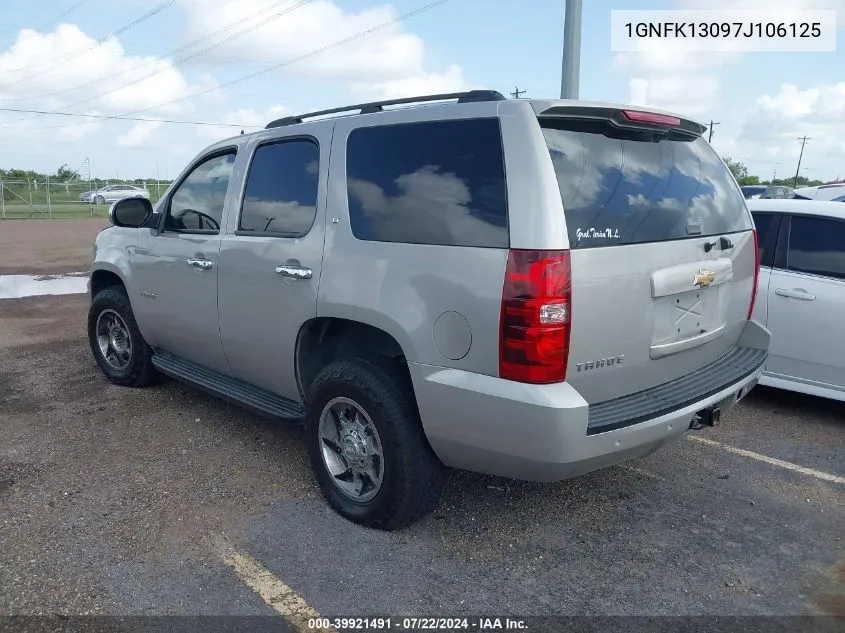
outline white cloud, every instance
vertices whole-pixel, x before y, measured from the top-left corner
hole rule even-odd
[[[403,78],[379,82],[357,82],[352,85],[353,92],[361,97],[376,100],[381,100],[431,94],[439,94],[480,88],[480,86],[469,83],[464,77],[462,69],[456,65],[452,65],[445,71],[441,73],[422,73]]]
[[[16,40],[8,50],[0,54],[0,98],[6,103],[38,105],[38,109],[51,110],[73,107],[76,112],[100,108],[111,111],[131,111],[156,106],[159,102],[175,100],[198,87],[189,85],[183,74],[168,61],[150,57],[128,55],[119,41],[113,38],[101,43],[86,34],[77,25],[61,24],[50,34],[22,28]],[[184,104],[156,108],[158,112],[174,113],[185,110]],[[116,88],[137,81],[134,85]]]
[[[213,142],[239,134],[241,129],[247,132],[263,127],[273,120],[292,114],[286,106],[276,105],[261,111],[247,108],[243,108],[228,112],[217,117],[223,123],[234,123],[244,127],[240,128],[228,126],[198,126],[197,130],[199,135],[204,141]]]
[[[629,94],[627,100],[634,104],[656,107],[674,111],[694,117],[714,110],[727,92],[722,89],[722,74],[726,67],[737,64],[743,57],[743,53],[673,51],[667,52],[665,42],[655,38],[652,49],[647,51],[618,53],[614,58],[614,67],[629,75]],[[839,26],[845,25],[845,0],[706,0],[676,0],[672,8],[686,10],[702,9],[715,10],[757,10],[769,12],[786,8],[790,11],[836,9]]]
[[[141,118],[192,118],[195,104],[189,101],[160,106],[162,102],[174,100],[216,84],[211,76],[201,75],[193,84],[170,61],[128,54],[116,38],[99,42],[73,24],[60,24],[52,32],[43,33],[23,28],[9,48],[0,51],[0,107],[30,110],[68,112],[97,116],[116,116],[139,110]],[[33,113],[0,112],[0,157],[5,166],[21,167],[18,151],[2,152],[9,148],[27,148],[31,156],[41,156],[41,162],[48,164],[76,163],[86,156],[98,156],[97,163],[105,169],[121,169],[132,172],[133,152],[153,152],[166,137],[169,150],[184,145],[183,139],[194,134],[170,127],[171,133],[163,137],[163,124],[156,122],[50,116]],[[145,164],[152,162],[145,156]]]
[[[131,148],[143,146],[150,140],[154,132],[163,125],[159,122],[137,122],[125,133],[120,135],[116,140],[117,146],[123,148]]]
[[[776,94],[761,96],[743,124],[737,138],[731,148],[737,156],[746,161],[748,156],[763,161],[780,162],[784,164],[783,171],[785,175],[793,170],[800,151],[799,137],[806,136],[811,137],[804,151],[803,164],[807,170],[801,174],[811,178],[818,176],[824,178],[836,175],[837,171],[845,172],[845,81],[801,90],[792,84],[784,83]]]
[[[363,82],[389,81],[425,74],[425,45],[420,37],[405,30],[401,23],[390,24],[357,39],[346,41],[342,45],[311,55],[316,51],[388,23],[400,16],[395,7],[385,4],[356,11],[346,11],[330,0],[316,0],[306,3],[296,0],[268,5],[267,0],[183,0],[182,4],[188,19],[187,40],[211,37],[210,43],[218,43],[241,32],[249,30],[208,54],[257,60],[269,63],[282,63],[308,56],[291,64],[286,70],[296,74]],[[235,28],[216,33],[227,26],[247,18]]]

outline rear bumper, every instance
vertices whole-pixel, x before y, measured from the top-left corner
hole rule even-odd
[[[568,478],[649,454],[684,435],[698,412],[715,404],[725,414],[757,384],[767,355],[770,333],[755,322],[749,320],[738,343],[738,348],[701,372],[709,370],[710,381],[686,377],[619,401],[614,409],[609,403],[592,408],[569,383],[546,385],[529,385],[459,370],[409,363],[424,429],[433,449],[444,464],[452,467],[527,480],[548,481]],[[613,425],[597,428],[590,419],[613,420]],[[623,420],[626,410],[631,414]]]

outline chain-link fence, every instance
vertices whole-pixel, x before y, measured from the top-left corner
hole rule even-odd
[[[170,183],[163,181],[151,181],[136,183],[118,183],[100,180],[88,182],[82,181],[62,181],[47,178],[35,180],[0,180],[0,219],[13,219],[106,216],[110,205],[120,198],[136,195],[146,195],[153,203],[157,202]]]

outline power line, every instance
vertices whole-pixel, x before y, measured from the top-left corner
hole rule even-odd
[[[795,176],[793,182],[793,188],[797,187],[797,181],[800,169],[805,144],[811,138],[805,136],[797,139],[801,142],[801,150],[799,155],[798,164],[796,170]]]
[[[253,25],[241,31],[239,31],[218,42],[203,49],[195,52],[185,57],[174,61],[171,65],[175,67],[192,60],[233,40],[257,29],[313,1],[314,0],[301,0],[297,4],[277,14],[272,15]],[[160,69],[117,87],[95,96],[76,102],[70,104],[65,107],[73,107],[96,100],[137,84],[161,73],[164,71]]]
[[[119,35],[127,31],[157,14],[174,4],[176,0],[166,0],[138,18],[127,24],[110,34],[98,40],[93,44],[84,48],[76,49],[54,58],[49,59],[27,67],[12,69],[7,69],[6,72],[22,72],[27,71],[29,74],[18,80],[4,84],[4,89],[30,80],[34,77],[32,71],[46,65],[48,67],[40,71],[49,70],[58,66],[55,62],[60,62],[69,58],[76,57],[96,48],[111,38]]]
[[[715,122],[711,119],[710,123],[709,124],[709,132],[708,143],[712,142],[713,130],[714,126],[720,124],[720,122]]]
[[[149,122],[154,122],[176,124],[182,124],[244,128],[260,128],[264,126],[256,125],[246,125],[239,123],[208,122],[150,118],[145,118],[115,115],[103,115],[76,113],[57,111],[48,111],[28,109],[4,108],[0,106],[0,111],[6,112],[27,113],[54,116],[75,117],[95,119],[124,120],[128,121]]]
[[[524,90],[520,91],[515,85],[514,91],[509,94],[515,99],[519,99],[526,91]]]
[[[160,62],[165,61],[168,57],[191,48],[260,14],[291,0],[279,0],[273,3],[207,35],[194,40],[152,60],[140,66],[126,70],[108,77],[110,81],[117,77],[122,76],[146,67],[151,67]],[[206,48],[170,62],[172,67],[182,64],[219,47],[276,19],[312,1],[313,0],[302,0],[298,4],[272,16],[268,17],[260,22],[234,34],[221,41]],[[64,107],[74,107],[103,97],[136,84],[161,73],[165,69],[160,69],[122,85],[118,86],[106,92],[67,105]],[[20,97],[9,100],[36,99],[45,98],[64,93],[76,91],[89,86],[101,83],[105,78],[97,78],[88,82],[42,94],[29,97]]]
[[[414,10],[370,28],[347,37],[333,43],[283,62],[278,63],[261,70],[241,76],[219,85],[169,101],[125,113],[119,116],[127,117],[181,102],[211,93],[291,65],[355,40],[359,39],[380,30],[404,21],[421,13],[446,3],[449,0],[436,0]],[[39,129],[55,129],[68,126],[63,125]]]
[[[380,30],[401,22],[409,18],[448,2],[448,0],[437,0],[412,11],[390,20],[310,52],[252,73],[234,79],[214,87],[167,102],[131,112],[126,114],[132,115],[160,107],[177,103],[223,89],[285,67],[361,38]]]
[[[90,0],[78,0],[78,1],[61,13],[56,17],[44,23],[45,24],[37,29],[40,31],[44,29],[49,25],[55,22],[59,21],[81,7],[86,4]]]

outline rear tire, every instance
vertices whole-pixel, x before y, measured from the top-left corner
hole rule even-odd
[[[97,363],[101,370],[110,381],[121,386],[144,387],[155,383],[160,376],[151,363],[153,353],[141,334],[134,317],[128,297],[121,287],[112,286],[99,291],[92,301],[88,315],[88,334],[90,347]]]
[[[425,437],[411,388],[400,372],[402,368],[381,359],[350,358],[333,362],[321,370],[310,388],[306,435],[311,465],[323,495],[334,510],[352,522],[383,530],[400,529],[433,511],[439,505],[448,472],[433,452]],[[331,438],[333,428],[338,434]]]

